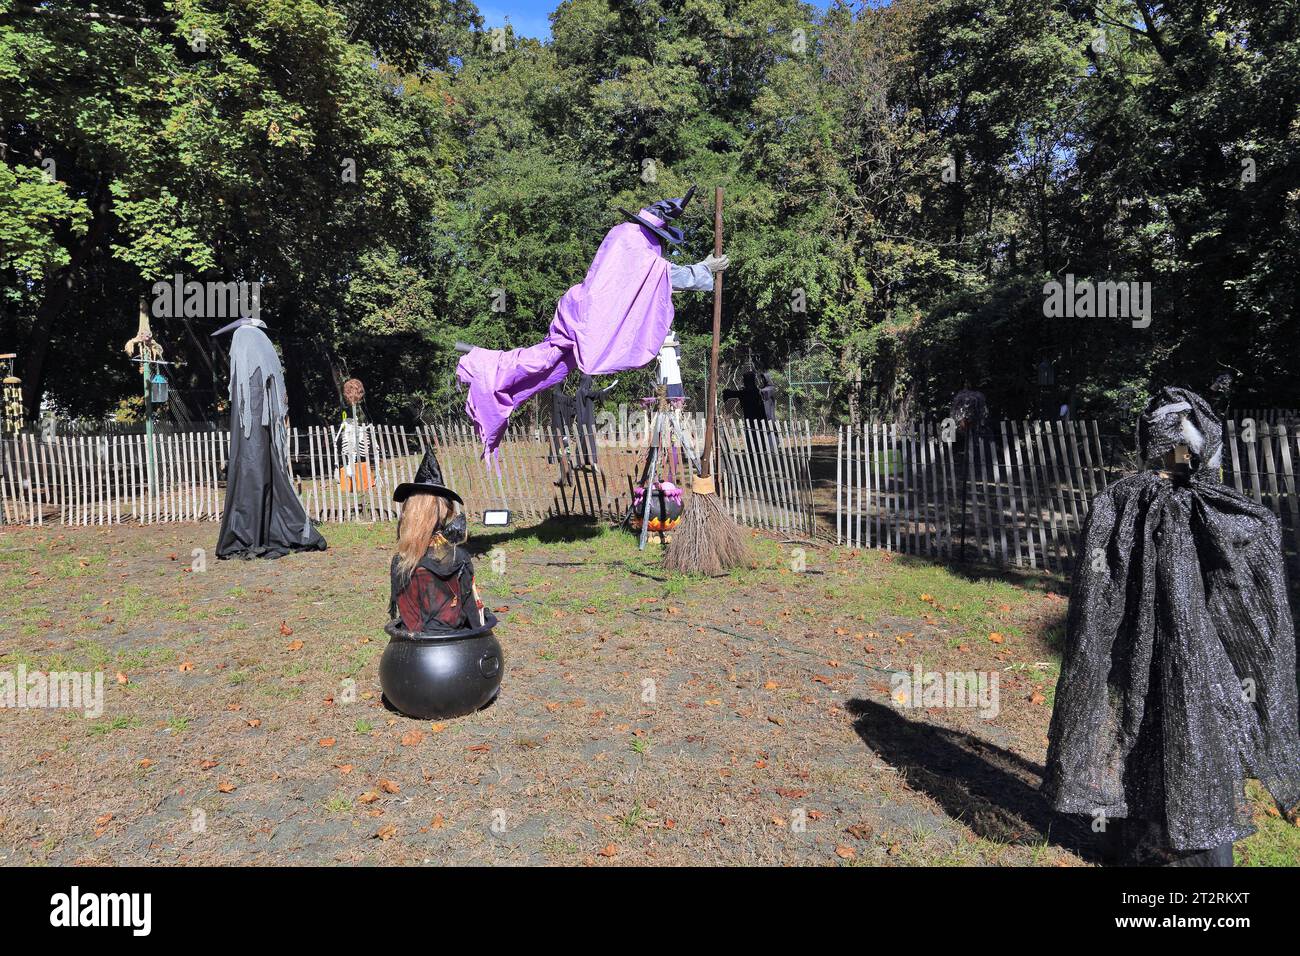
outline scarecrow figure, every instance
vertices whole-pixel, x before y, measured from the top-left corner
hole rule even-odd
[[[1069,605],[1065,652],[1050,732],[1044,792],[1057,811],[1089,816],[1105,833],[1116,862],[1144,865],[1231,866],[1233,842],[1254,832],[1242,785],[1246,776],[1258,778],[1286,814],[1300,802],[1300,734],[1298,730],[1295,638],[1285,578],[1279,523],[1270,511],[1218,482],[1223,426],[1203,398],[1183,388],[1165,388],[1147,405],[1138,422],[1138,448],[1149,469],[1111,485],[1095,499],[1085,527]]]
[[[680,353],[681,345],[674,331],[670,329],[659,352],[657,384],[664,387],[667,399],[681,402],[685,397],[680,368]]]
[[[287,457],[287,400],[281,363],[260,319],[245,318],[233,322],[212,334],[214,338],[234,329],[230,350],[230,445],[225,502],[217,549],[218,558],[278,558],[292,551],[326,549],[326,541],[311,523],[292,484]]]
[[[681,216],[694,191],[693,187],[683,198],[661,200],[635,214],[620,210],[628,220],[607,232],[582,283],[571,287],[560,300],[546,337],[537,345],[505,351],[472,348],[458,361],[457,379],[468,388],[466,412],[477,428],[487,454],[494,453],[503,437],[511,411],[530,396],[559,384],[574,369],[592,377],[642,367],[658,356],[673,320],[672,289],[712,290],[712,275],[727,268],[727,256],[713,255],[691,266],[675,266],[664,257],[665,246],[684,243],[684,231],[667,223]]]

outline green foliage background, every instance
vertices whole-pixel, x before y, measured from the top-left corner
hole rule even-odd
[[[1069,400],[1077,414],[1123,419],[1154,385],[1177,381],[1201,390],[1231,370],[1237,406],[1299,406],[1297,288],[1300,241],[1300,6],[1294,0],[1206,3],[901,0],[880,8],[818,10],[794,0],[563,0],[546,43],[488,31],[469,0],[141,0],[89,3],[0,1],[0,351],[18,351],[29,413],[43,400],[72,416],[105,417],[137,391],[138,375],[121,348],[135,332],[137,299],[166,275],[263,282],[263,314],[285,354],[295,421],[336,418],[342,379],[363,378],[371,417],[392,422],[455,412],[454,340],[504,347],[531,343],[545,330],[559,295],[580,278],[617,209],[680,193],[692,182],[727,187],[726,360],[733,370],[751,359],[776,368],[809,350],[826,357],[836,415],[939,412],[963,384],[985,390],[996,415],[1036,414]],[[1120,319],[1044,319],[1043,282],[1064,276],[1152,283],[1153,323],[1145,330]],[[157,319],[154,331],[176,360],[175,386],[191,415],[211,418],[224,391],[223,357],[207,341],[216,320]],[[688,386],[700,386],[709,316],[708,296],[676,296]],[[704,201],[691,207],[692,262],[710,248],[710,211]],[[645,374],[624,376],[622,396],[643,394]],[[1057,385],[1040,389],[1035,369],[1054,362]],[[506,290],[506,312],[491,311],[496,289]]]

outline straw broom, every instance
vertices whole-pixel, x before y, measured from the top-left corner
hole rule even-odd
[[[687,502],[681,519],[664,554],[664,567],[670,571],[716,575],[728,569],[750,564],[750,556],[737,526],[722,506],[716,494],[712,467],[716,422],[717,390],[722,306],[722,272],[713,275],[714,286],[712,343],[708,384],[705,437],[699,472],[693,479],[691,496]],[[714,214],[714,256],[722,255],[722,219],[723,189],[716,186]]]

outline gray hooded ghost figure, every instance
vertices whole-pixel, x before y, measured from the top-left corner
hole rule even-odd
[[[1112,484],[1095,499],[1086,524],[1072,584],[1063,661],[1050,731],[1044,792],[1056,810],[1102,820],[1115,863],[1190,866],[1231,866],[1233,842],[1254,832],[1243,789],[1246,777],[1258,778],[1285,813],[1300,803],[1300,732],[1298,728],[1295,635],[1289,606],[1279,522],[1269,510],[1219,482],[1223,427],[1203,398],[1183,388],[1164,388],[1147,406],[1138,422],[1138,446],[1149,469]]]
[[[297,550],[324,550],[327,545],[322,535],[313,527],[292,484],[287,458],[286,397],[282,366],[260,320],[243,319],[218,331],[214,336],[235,328],[230,351],[230,443],[225,502],[217,549],[217,558],[276,558]]]

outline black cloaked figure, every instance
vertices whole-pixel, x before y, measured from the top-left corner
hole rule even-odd
[[[1279,522],[1271,512],[1218,481],[1223,426],[1203,398],[1184,388],[1166,387],[1150,401],[1138,421],[1138,451],[1150,468],[1109,486],[1095,499],[1083,532],[1068,611],[1066,645],[1050,732],[1044,792],[1056,810],[1102,820],[1112,861],[1126,865],[1231,866],[1233,842],[1253,833],[1243,780],[1257,777],[1285,814],[1300,804],[1300,732],[1298,728],[1295,635],[1289,606]]]
[[[218,558],[277,558],[294,551],[325,550],[327,542],[311,522],[292,484],[287,453],[287,399],[281,362],[259,319],[244,317],[213,333],[213,338],[233,330],[230,349],[230,442],[225,500],[216,553]]]
[[[575,415],[580,465],[594,467],[598,461],[596,423],[596,403],[616,387],[617,381],[603,388],[596,387],[592,376],[583,374],[580,378],[575,405]]]
[[[435,453],[427,450],[412,481],[398,485],[393,498],[403,506],[398,528],[398,550],[390,566],[389,642],[380,661],[379,676],[385,702],[399,713],[419,719],[446,719],[470,713],[492,703],[499,690],[503,668],[503,652],[492,631],[497,619],[484,606],[474,584],[472,559],[465,545],[468,535],[462,499],[446,485]]]
[[[767,372],[759,370],[751,366],[743,375],[741,389],[727,389],[723,391],[723,399],[737,399],[741,402],[743,418],[748,421],[764,421],[771,422],[776,420],[775,405],[776,388]]]

